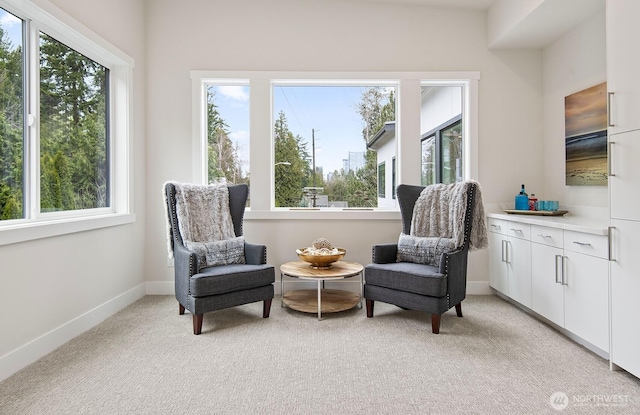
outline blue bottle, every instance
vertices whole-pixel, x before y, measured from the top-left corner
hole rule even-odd
[[[518,210],[529,210],[529,199],[527,194],[525,191],[525,186],[523,183],[521,186],[521,190],[519,194],[515,196],[515,209]]]

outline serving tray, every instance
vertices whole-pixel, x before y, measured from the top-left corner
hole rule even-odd
[[[568,213],[569,212],[565,210],[549,211],[543,211],[521,210],[506,210],[505,208],[504,212],[510,214],[534,215],[541,216],[562,216]]]

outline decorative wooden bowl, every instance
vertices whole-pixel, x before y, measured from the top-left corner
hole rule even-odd
[[[304,252],[306,248],[302,248],[295,250],[301,260],[308,262],[312,268],[317,269],[327,269],[331,268],[331,264],[340,260],[344,257],[346,253],[346,249],[342,248],[336,248],[339,252],[336,254],[318,255],[314,255],[308,254]]]

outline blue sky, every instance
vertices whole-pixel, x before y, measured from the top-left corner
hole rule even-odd
[[[362,93],[366,87],[360,86],[275,86],[273,100],[273,120],[277,119],[278,115],[281,110],[285,113],[290,131],[295,135],[300,135],[307,144],[307,148],[310,154],[312,150],[312,129],[315,130],[316,166],[322,167],[325,174],[342,169],[342,160],[347,158],[349,152],[365,152],[365,145],[362,135],[363,122],[355,107],[360,102]],[[215,86],[216,98],[215,102],[222,117],[227,123],[231,132],[231,136],[238,144],[240,155],[244,162],[248,162],[249,128],[249,86]]]
[[[0,10],[0,25],[3,29],[14,47],[21,44],[21,33],[22,29],[21,24],[21,20],[1,9]]]

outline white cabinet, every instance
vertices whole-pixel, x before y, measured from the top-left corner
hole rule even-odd
[[[607,67],[607,86],[609,93],[609,126],[608,130],[610,153],[609,200],[612,235],[613,258],[610,263],[611,281],[611,361],[640,378],[640,333],[637,327],[640,319],[640,242],[640,211],[637,207],[640,199],[637,193],[640,171],[637,165],[640,155],[640,88],[637,77],[640,72],[640,55],[629,51],[637,50],[637,40],[640,34],[637,18],[640,14],[640,0],[607,0],[606,7]]]
[[[637,20],[640,15],[640,2],[636,0],[607,0],[606,7],[607,88],[609,92],[609,126],[608,131],[609,135],[631,130],[640,129],[640,119],[637,115],[640,107],[640,82],[638,82],[638,73],[640,73],[640,56],[632,51],[637,50],[637,40],[640,35],[640,31]]]
[[[530,225],[516,222],[489,219],[490,256],[490,285],[494,288],[527,307],[531,307],[531,256]]]
[[[640,377],[640,331],[639,327],[640,315],[640,259],[640,222],[634,221],[612,220],[611,245],[612,243],[611,280],[611,361],[636,376]]]
[[[608,249],[608,236],[594,235],[565,231],[564,240],[563,276],[564,284],[565,318],[565,328],[604,351],[609,352],[609,272]]]
[[[638,181],[640,178],[638,163],[638,159],[640,156],[640,131],[632,131],[614,135],[609,137],[610,145],[609,161],[610,165],[609,187],[610,193],[610,210],[612,219],[640,220],[640,192],[638,192]]]
[[[564,288],[562,278],[562,268],[564,252],[563,247],[563,231],[559,229],[539,226],[532,226],[532,243],[531,247],[532,269],[532,310],[560,326],[564,328]]]
[[[489,244],[491,248],[489,251],[490,259],[489,264],[490,286],[500,292],[504,293],[508,293],[508,282],[507,251],[507,245],[506,230],[507,222],[493,219],[489,220]]]
[[[582,338],[605,352],[609,352],[608,258],[608,236],[588,234],[548,227],[532,226],[532,304],[531,309],[549,320]]]
[[[609,353],[609,240],[606,234],[606,225],[586,231],[580,226],[562,228],[552,221],[548,226],[538,225],[540,220],[527,223],[527,219],[511,220],[490,217],[488,221],[490,234],[490,286],[601,350]]]

